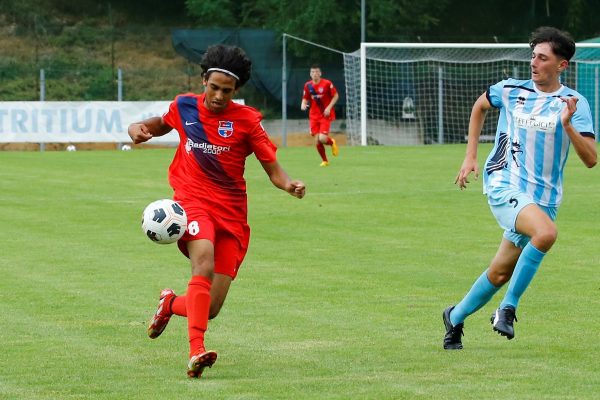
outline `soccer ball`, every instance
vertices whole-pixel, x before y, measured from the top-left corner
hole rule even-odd
[[[175,242],[183,236],[186,230],[187,224],[187,216],[184,209],[175,201],[168,199],[163,199],[152,202],[144,209],[142,217],[142,230],[150,240],[156,243],[163,244],[167,244]]]
[[[66,151],[71,152],[73,152],[77,150],[76,146],[71,144],[66,147]]]
[[[123,144],[125,145],[122,145],[121,150],[124,151],[128,151],[132,150],[131,146],[127,144]]]

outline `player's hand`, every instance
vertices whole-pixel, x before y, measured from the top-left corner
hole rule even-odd
[[[287,190],[291,195],[300,199],[304,197],[305,195],[305,185],[302,181],[296,180],[294,180],[290,182],[290,184]]]
[[[134,123],[128,126],[128,133],[132,140],[134,144],[137,144],[145,142],[149,140],[153,137],[148,128],[145,124],[138,123]]]
[[[309,106],[305,103],[301,104],[301,109],[302,111],[306,111],[308,107]]]
[[[323,113],[324,115],[324,117],[329,118],[331,111],[331,109],[327,108],[325,108]]]
[[[563,126],[569,124],[571,119],[577,108],[578,97],[561,97],[559,98],[567,105],[562,109],[561,116],[561,121]]]
[[[468,183],[470,183],[469,179],[468,179],[471,172],[474,172],[476,181],[479,176],[479,171],[477,161],[470,158],[465,158],[460,170],[455,180],[455,184],[457,184],[461,190],[466,189]]]

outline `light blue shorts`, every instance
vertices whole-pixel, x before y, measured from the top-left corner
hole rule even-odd
[[[524,207],[530,204],[535,204],[549,216],[554,221],[558,212],[556,207],[548,207],[537,205],[529,194],[523,192],[512,188],[494,188],[487,192],[488,204],[500,227],[504,229],[504,233],[503,237],[515,244],[517,247],[524,248],[529,243],[530,237],[523,234],[518,233],[515,228],[517,216]]]

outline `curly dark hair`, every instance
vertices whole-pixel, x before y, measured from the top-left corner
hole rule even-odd
[[[559,56],[569,61],[575,53],[576,49],[575,42],[568,32],[562,31],[556,28],[548,26],[543,26],[538,28],[531,34],[530,41],[530,48],[533,49],[537,44],[544,43],[549,43],[554,53]]]
[[[239,77],[236,81],[236,89],[244,85],[250,79],[252,63],[242,48],[236,46],[214,45],[207,49],[200,63],[203,78],[207,79],[212,72],[207,71],[211,68],[220,68],[231,72]]]

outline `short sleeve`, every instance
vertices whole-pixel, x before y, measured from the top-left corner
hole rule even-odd
[[[178,127],[180,123],[179,115],[179,111],[177,105],[177,96],[174,101],[171,102],[169,106],[169,110],[162,116],[164,122],[170,126],[174,128]]]
[[[491,86],[487,89],[486,95],[487,99],[492,106],[496,108],[502,108],[502,93],[504,86],[505,88],[506,81],[501,81]]]
[[[277,148],[270,139],[261,122],[262,116],[257,112],[255,129],[249,134],[249,139],[251,150],[259,161],[268,163],[277,161],[276,152]]]
[[[330,94],[332,97],[335,96],[336,93],[337,95],[337,90],[333,83],[330,80],[329,85]]]
[[[307,85],[306,83],[303,87],[303,93],[302,98],[305,100],[311,100],[311,97],[307,87]]]
[[[583,95],[577,94],[578,99],[576,112],[572,115],[571,122],[573,126],[581,135],[595,138],[595,134],[593,124],[593,120],[590,107],[588,101]]]

